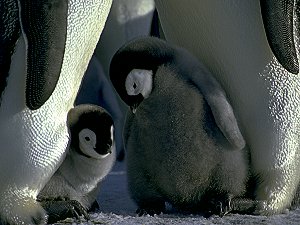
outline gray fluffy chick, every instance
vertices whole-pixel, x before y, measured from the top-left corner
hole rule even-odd
[[[248,152],[231,107],[222,88],[206,68],[184,49],[172,46],[163,40],[148,37],[135,40],[121,48],[113,57],[110,69],[110,78],[116,90],[122,99],[131,109],[127,115],[124,131],[124,141],[127,154],[128,184],[131,197],[138,204],[138,215],[159,213],[165,211],[165,202],[169,202],[178,209],[209,213],[225,214],[230,211],[249,211],[255,208],[257,202],[242,198],[245,192],[249,174]]]

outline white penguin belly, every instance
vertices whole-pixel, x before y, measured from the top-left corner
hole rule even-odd
[[[299,128],[300,116],[299,112],[300,92],[300,76],[290,74],[281,67],[272,54],[267,41],[260,12],[260,5],[258,0],[242,0],[238,1],[232,0],[221,1],[215,0],[192,0],[188,2],[178,1],[165,1],[155,0],[164,32],[167,40],[184,47],[192,52],[207,66],[224,88],[233,106],[236,115],[239,119],[242,131],[251,151],[251,165],[253,172],[259,176],[262,182],[258,186],[255,194],[258,199],[263,200],[267,203],[262,212],[266,214],[280,212],[289,206],[299,182]],[[296,40],[297,46],[299,46],[298,40]]]
[[[64,154],[69,140],[69,136],[66,124],[68,110],[72,107],[81,82],[82,77],[104,26],[112,1],[110,0],[90,0],[88,4],[83,0],[69,0],[67,37],[64,58],[60,76],[56,87],[53,93],[46,103],[40,109],[32,111],[25,106],[25,77],[26,72],[25,65],[25,56],[26,42],[22,36],[18,39],[16,50],[13,56],[10,72],[5,90],[2,95],[0,111],[0,138],[1,148],[0,169],[1,173],[0,180],[0,207],[10,212],[6,214],[0,211],[0,215],[1,219],[11,219],[16,223],[29,224],[30,222],[26,220],[26,216],[31,217],[35,209],[27,202],[23,199],[30,199],[34,201],[38,193],[58,167],[63,159]],[[25,207],[28,203],[26,210],[21,207]]]

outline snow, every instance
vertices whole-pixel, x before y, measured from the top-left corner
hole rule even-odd
[[[103,182],[103,186],[100,192],[98,199],[100,206],[100,211],[95,213],[90,214],[90,221],[83,220],[67,219],[55,224],[64,225],[62,224],[75,225],[92,225],[96,224],[115,225],[184,225],[204,225],[219,224],[223,225],[238,224],[248,225],[253,224],[258,225],[262,224],[271,225],[280,225],[285,224],[290,225],[295,224],[300,225],[300,208],[285,214],[270,216],[257,216],[247,215],[229,214],[223,217],[213,216],[209,218],[205,218],[199,215],[184,215],[173,212],[152,216],[149,215],[140,217],[136,216],[135,211],[137,207],[128,195],[126,179],[126,174],[124,162],[117,162],[113,170]]]

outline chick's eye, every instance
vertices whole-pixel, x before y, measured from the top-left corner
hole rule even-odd
[[[136,89],[137,87],[137,85],[134,81],[133,86],[133,88]]]
[[[90,138],[86,136],[85,139],[86,141],[90,141]]]

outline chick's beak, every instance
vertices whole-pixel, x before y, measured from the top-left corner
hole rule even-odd
[[[143,95],[141,94],[139,94],[133,97],[134,100],[133,101],[134,103],[130,105],[130,108],[134,115],[136,113],[137,109],[140,104],[144,99]]]
[[[130,106],[130,108],[133,114],[135,114],[138,106],[137,104],[132,105],[134,106]]]

